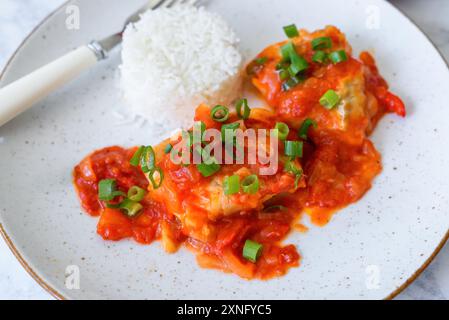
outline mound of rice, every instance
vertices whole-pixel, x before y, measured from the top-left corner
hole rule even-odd
[[[174,8],[149,11],[142,15],[141,20],[127,28],[123,37],[121,76],[120,83],[126,103],[133,113],[144,117],[168,130],[191,127],[195,108],[202,103],[213,105],[219,104],[228,105],[240,95],[242,57],[237,48],[238,40],[234,32],[221,17],[202,8],[187,6],[179,6]]]

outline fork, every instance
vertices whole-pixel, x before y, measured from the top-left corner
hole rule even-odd
[[[16,81],[0,89],[0,127],[28,109],[34,104],[48,95],[77,77],[84,71],[92,67],[98,62],[107,58],[109,52],[122,42],[122,35],[127,26],[140,20],[141,14],[148,10],[155,10],[159,8],[168,8],[182,4],[196,5],[199,0],[152,0],[134,13],[126,20],[121,31],[98,41],[93,41],[86,45],[82,46]]]

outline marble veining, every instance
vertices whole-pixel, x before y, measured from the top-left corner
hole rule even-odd
[[[27,34],[49,13],[66,0],[48,0],[44,1],[38,0],[1,0],[0,5],[0,34],[2,38],[2,44],[0,48],[0,70],[4,67],[8,59]],[[393,4],[397,6],[418,24],[422,30],[426,32],[431,39],[435,43],[447,60],[449,60],[449,19],[449,3],[445,0],[390,0]],[[33,280],[20,265],[3,241],[0,241],[0,299],[50,299],[53,298]],[[447,244],[438,256],[419,278],[400,295],[397,299],[449,299],[449,271],[447,267],[449,263],[449,244]],[[4,138],[0,136],[0,145]]]

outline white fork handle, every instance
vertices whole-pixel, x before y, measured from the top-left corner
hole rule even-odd
[[[34,104],[52,92],[75,78],[98,61],[96,54],[87,46],[82,46],[75,50],[18,80],[0,89],[0,127],[26,110]]]

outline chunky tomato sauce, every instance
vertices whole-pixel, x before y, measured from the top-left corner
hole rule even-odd
[[[276,44],[267,48],[257,57],[266,59],[266,63],[253,70],[250,79],[274,112],[254,110],[244,124],[248,128],[273,128],[276,122],[282,121],[290,125],[289,139],[297,138],[300,125],[308,118],[316,120],[317,126],[309,130],[308,138],[304,142],[304,155],[300,161],[303,175],[300,181],[283,169],[285,164],[281,161],[276,175],[260,178],[262,188],[254,194],[239,193],[224,199],[217,195],[215,185],[219,185],[222,178],[234,174],[244,176],[255,172],[261,165],[226,165],[213,177],[204,178],[194,165],[176,165],[161,150],[166,144],[156,147],[157,163],[165,175],[161,189],[152,190],[145,175],[140,168],[130,165],[130,160],[138,148],[109,147],[95,152],[85,158],[74,170],[74,182],[83,207],[91,216],[100,216],[97,231],[105,240],[116,241],[130,237],[143,245],[161,239],[166,252],[175,252],[182,243],[194,252],[201,266],[235,274],[246,279],[268,279],[284,275],[290,268],[300,265],[300,256],[295,246],[282,244],[293,228],[307,231],[298,221],[303,213],[307,213],[315,224],[322,225],[328,223],[333,213],[360,199],[371,187],[372,180],[382,171],[381,158],[368,136],[385,113],[392,112],[405,117],[405,107],[401,100],[389,91],[387,83],[380,75],[373,58],[369,53],[362,53],[359,60],[354,58],[343,34],[333,26],[313,33],[300,30],[300,37],[294,40],[297,50],[310,64],[304,82],[289,90],[284,90],[276,67],[281,59],[279,52],[281,44]],[[137,217],[128,217],[118,209],[107,208],[98,197],[98,183],[104,179],[116,179],[118,190],[125,193],[134,185],[150,191],[142,202],[143,209]],[[348,60],[338,64],[318,64],[312,61],[313,51],[310,43],[312,39],[324,36],[331,38],[335,49],[344,49],[348,54]],[[343,98],[339,110],[329,111],[319,104],[320,99],[328,89],[337,90]],[[250,262],[242,256],[243,245],[248,238],[264,246],[258,262]],[[195,120],[204,122],[206,127],[219,129],[222,125],[210,119],[210,107],[200,106],[197,110]],[[233,114],[227,123],[237,121]],[[210,199],[220,198],[218,205]]]

